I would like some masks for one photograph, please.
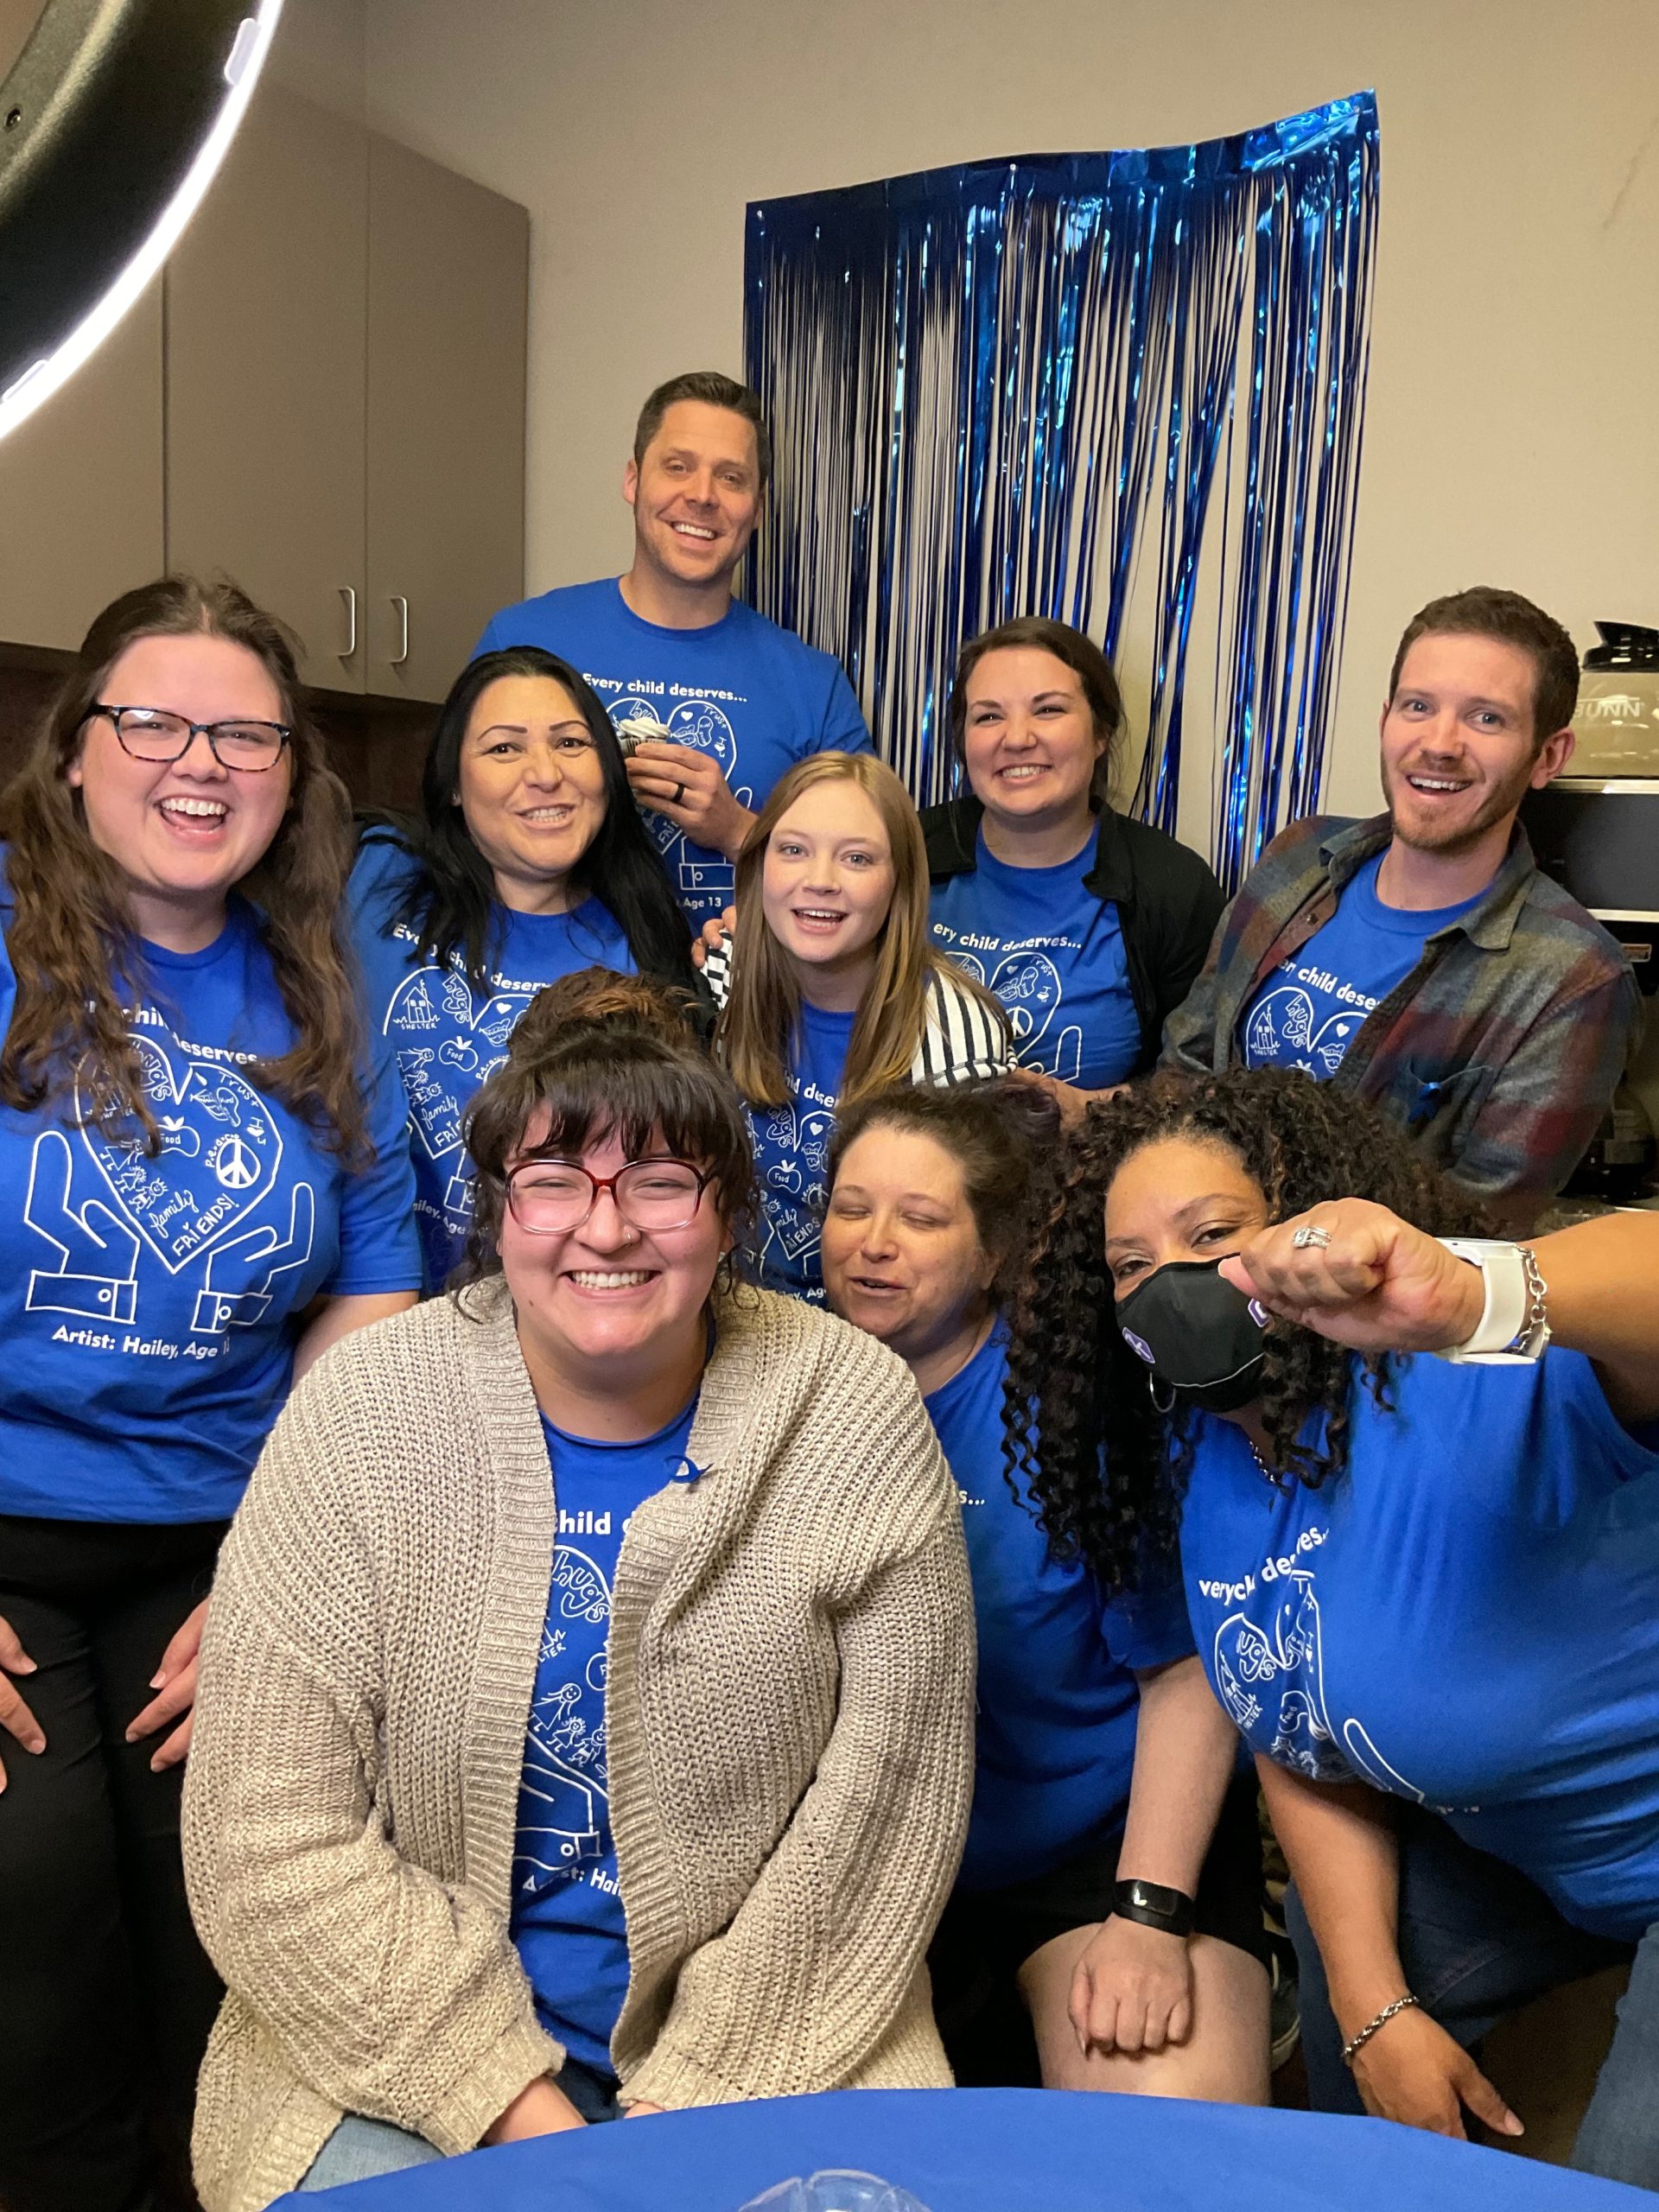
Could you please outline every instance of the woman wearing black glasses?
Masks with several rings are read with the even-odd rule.
[[[629,790],[620,746],[603,705],[574,667],[537,647],[519,647],[479,655],[464,668],[439,712],[427,753],[419,814],[386,820],[368,831],[353,876],[349,898],[372,1023],[394,1049],[407,1094],[428,1287],[440,1290],[465,1251],[473,1196],[463,1135],[465,1114],[487,1075],[504,1060],[510,1032],[537,990],[588,966],[645,974],[692,990],[690,930]]]
[[[0,1942],[9,2044],[0,2077],[0,2198],[12,2212],[126,2212],[157,2201],[152,2133],[183,2150],[197,2066],[218,1992],[190,1929],[178,1850],[178,1804],[206,1593],[219,1543],[293,1375],[352,1328],[410,1301],[420,1274],[396,1072],[360,1074],[352,981],[334,927],[350,855],[349,807],[307,720],[286,633],[232,588],[169,579],[124,595],[95,621],[29,759],[3,797],[0,996],[9,1018],[0,1063]]]
[[[960,1853],[972,1777],[973,1614],[952,1482],[906,1369],[877,1341],[800,1301],[736,1285],[728,1262],[753,1196],[743,1105],[654,985],[589,971],[537,997],[471,1116],[478,1205],[467,1285],[349,1344],[295,1393],[236,1519],[216,1585],[186,1808],[186,1859],[199,1926],[230,1990],[201,2077],[195,2177],[208,2212],[252,2212],[292,2186],[315,2190],[471,2149],[629,2113],[842,2088],[947,2084],[923,1960]]]

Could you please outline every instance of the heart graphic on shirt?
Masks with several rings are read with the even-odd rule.
[[[631,695],[613,703],[609,711],[613,723],[619,726],[630,720],[650,719],[661,724],[669,733],[665,741],[705,753],[715,760],[728,782],[735,768],[737,755],[735,739],[731,722],[721,708],[705,699],[686,699],[677,702],[670,712],[664,715],[660,704]]]
[[[440,1160],[461,1149],[464,1109],[488,1076],[504,1063],[511,1035],[534,994],[529,991],[496,990],[479,1003],[465,977],[435,965],[417,969],[400,983],[389,1003],[382,1027],[393,1044],[410,1104],[410,1122],[429,1158]]]
[[[664,703],[630,694],[611,703],[608,711],[617,727],[634,719],[657,722],[667,731],[663,741],[704,753],[715,761],[729,785],[733,782],[737,760],[736,741],[731,722],[721,707],[706,699],[682,699],[664,715]],[[643,817],[664,855],[687,834],[668,816],[647,808]],[[712,887],[709,883],[680,881],[678,887],[683,894]],[[728,868],[723,874],[723,887],[729,890],[732,873]]]
[[[170,1272],[175,1274],[235,1234],[270,1191],[283,1157],[283,1140],[267,1101],[235,1069],[172,1052],[149,1035],[134,1036],[143,1090],[161,1131],[162,1153],[149,1158],[140,1138],[110,1140],[92,1124],[91,1103],[78,1081],[76,1101],[83,1141],[109,1187],[121,1212]]]
[[[1057,966],[1046,953],[1028,950],[1009,955],[999,963],[990,979],[990,988],[1007,1010],[1017,1057],[1026,1058],[1029,1048],[1042,1038],[1062,1001],[1062,986]]]
[[[1315,1030],[1313,1004],[1306,989],[1287,985],[1266,995],[1249,1016],[1245,1039],[1245,1065],[1249,1067],[1276,1063],[1286,1047],[1294,1055],[1294,1064],[1310,1073],[1326,1077],[1334,1075],[1365,1017],[1360,1009],[1337,1011]]]
[[[774,1246],[792,1262],[817,1250],[822,1235],[821,1211],[826,1197],[828,1155],[835,1128],[835,1115],[826,1110],[814,1110],[798,1116],[785,1108],[764,1125],[763,1143],[779,1147],[782,1155],[765,1169],[762,1209],[768,1228],[767,1246]]]

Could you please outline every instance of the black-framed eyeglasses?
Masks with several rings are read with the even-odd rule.
[[[506,1175],[506,1200],[514,1222],[531,1234],[566,1233],[582,1227],[589,1217],[601,1192],[609,1192],[620,1215],[629,1226],[648,1233],[687,1227],[697,1214],[703,1192],[714,1178],[685,1161],[669,1157],[648,1157],[629,1161],[612,1176],[599,1179],[578,1161],[553,1158],[523,1160]]]
[[[198,734],[205,736],[215,760],[223,766],[257,773],[275,766],[292,739],[291,727],[265,721],[235,719],[200,725],[168,710],[98,702],[88,716],[103,715],[111,721],[122,747],[132,758],[151,763],[172,762],[183,758]]]

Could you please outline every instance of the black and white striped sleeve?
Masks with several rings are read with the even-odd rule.
[[[924,1031],[912,1065],[912,1079],[915,1084],[942,1087],[1004,1074],[1014,1063],[1007,1025],[1000,1012],[957,983],[942,969],[930,971],[925,986]]]
[[[734,939],[728,931],[721,936],[717,945],[706,952],[702,973],[718,1008],[723,1009],[728,1000],[731,985]]]

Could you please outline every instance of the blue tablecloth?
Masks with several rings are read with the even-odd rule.
[[[473,2154],[329,2192],[280,2199],[284,2212],[325,2206],[344,2212],[731,2212],[791,2177],[852,2168],[902,2185],[932,2212],[1409,2212],[1426,2207],[1481,2212],[1654,2212],[1652,2195],[1378,2121],[1114,2095],[1002,2090],[843,2093],[650,2116]]]

